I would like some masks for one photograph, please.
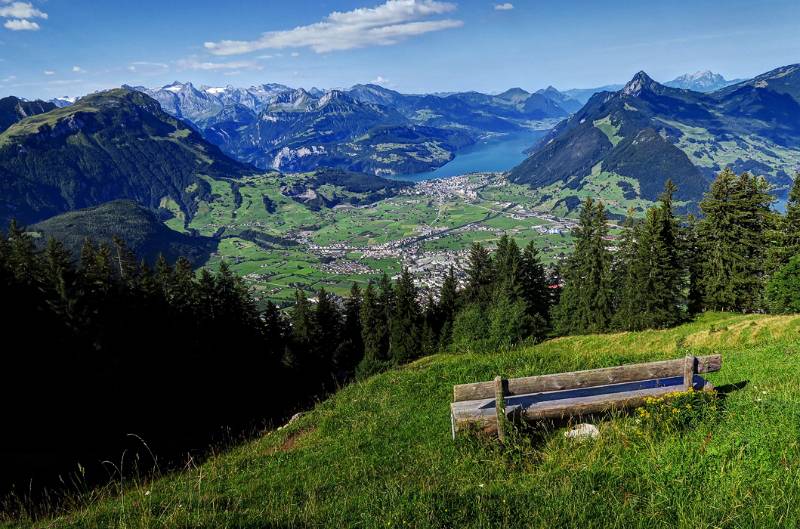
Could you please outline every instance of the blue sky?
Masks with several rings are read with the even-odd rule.
[[[475,90],[493,92],[516,86],[531,90],[550,85],[563,89],[624,82],[641,69],[664,82],[684,73],[710,69],[731,78],[752,76],[784,64],[800,62],[800,3],[796,0],[743,1],[673,0],[666,2],[609,2],[586,0],[488,2],[481,0],[360,0],[356,1],[200,0],[138,0],[134,3],[111,0],[0,0],[0,95],[12,94],[30,98],[76,95],[124,84],[158,86],[176,80],[212,85],[247,85],[270,82],[307,87],[343,87],[373,81],[404,92]]]

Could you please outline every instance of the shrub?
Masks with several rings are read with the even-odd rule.
[[[697,391],[691,390],[670,393],[661,397],[650,397],[646,399],[645,404],[636,410],[637,422],[650,429],[671,431],[680,430],[692,427],[717,413],[719,400],[715,391]]]

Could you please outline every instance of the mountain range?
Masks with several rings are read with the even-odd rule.
[[[232,157],[264,169],[271,168],[284,171],[301,171],[327,167],[385,175],[420,172],[438,167],[451,160],[457,151],[488,135],[519,133],[531,128],[548,128],[580,107],[580,103],[551,88],[533,93],[516,88],[497,95],[469,92],[440,95],[415,95],[403,94],[374,84],[356,85],[346,90],[309,91],[273,84],[245,88],[227,87],[196,87],[190,83],[175,82],[157,89],[135,88],[158,100],[165,111],[188,122],[207,139]]]
[[[191,83],[173,83],[157,90],[124,88],[92,94],[73,102],[26,101],[13,96],[0,100],[0,219],[34,223],[60,213],[128,198],[165,218],[176,216],[187,225],[202,204],[213,198],[219,181],[235,182],[238,178],[271,169],[294,172],[331,168],[353,174],[383,175],[414,172],[441,165],[478,138],[521,132],[531,127],[559,123],[529,151],[530,156],[508,174],[513,182],[533,187],[541,205],[569,213],[587,193],[617,203],[618,210],[630,206],[642,208],[656,197],[669,177],[679,185],[678,199],[688,208],[697,203],[716,172],[727,166],[767,176],[779,196],[786,193],[800,162],[800,65],[791,65],[706,93],[659,84],[642,71],[618,90],[597,92],[582,106],[577,93],[561,92],[552,87],[533,92],[516,87],[495,95],[472,92],[431,95],[402,94],[374,84],[357,85],[345,90],[296,89],[272,83],[249,88],[194,87]],[[683,76],[706,86],[720,80],[714,75]],[[392,192],[385,180],[377,180],[381,190]]]
[[[736,171],[747,171],[767,177],[779,197],[787,193],[794,173],[800,166],[800,65],[791,65],[774,70],[747,81],[740,82],[710,93],[703,93],[659,84],[641,71],[619,91],[595,93],[582,109],[560,123],[531,150],[531,156],[509,173],[512,181],[526,184],[542,192],[541,200],[555,208],[574,209],[583,193],[589,190],[601,196],[621,196],[628,201],[656,199],[668,178],[678,185],[678,200],[696,204],[717,172],[728,165]]]

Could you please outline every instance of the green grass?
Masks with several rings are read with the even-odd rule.
[[[347,387],[284,430],[272,432],[190,470],[109,491],[67,515],[39,523],[16,522],[15,527],[236,528],[292,527],[563,527],[643,528],[792,527],[800,526],[800,360],[800,316],[706,314],[697,321],[671,330],[562,338],[500,354],[486,355],[437,355]],[[715,385],[746,383],[720,401],[720,412],[686,431],[665,431],[638,424],[633,414],[593,418],[601,433],[599,440],[579,443],[566,440],[560,428],[546,428],[533,437],[518,437],[504,449],[495,442],[467,436],[451,441],[448,410],[453,384],[492,379],[495,375],[518,376],[583,369],[683,356],[688,350],[697,355],[719,352],[723,355],[723,370],[709,377]]]
[[[619,135],[619,126],[612,123],[610,114],[604,118],[594,121],[593,125],[604,133],[612,144],[615,146],[624,138]]]

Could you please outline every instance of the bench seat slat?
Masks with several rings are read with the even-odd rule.
[[[592,387],[618,383],[665,378],[682,375],[684,370],[684,359],[678,359],[573,372],[509,379],[504,394],[508,396],[528,395],[535,393]],[[454,386],[454,402],[469,401],[494,398],[494,382],[479,382],[481,383],[463,384]],[[704,373],[720,371],[722,362],[721,355],[697,357],[697,373]]]

